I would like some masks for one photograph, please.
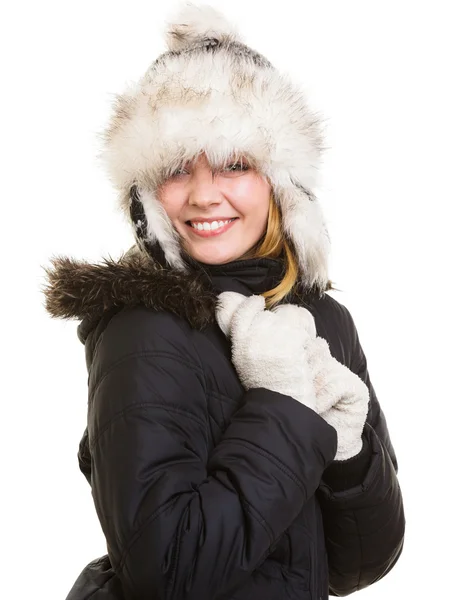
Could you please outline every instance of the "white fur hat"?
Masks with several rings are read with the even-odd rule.
[[[280,206],[284,231],[293,242],[300,266],[302,283],[305,288],[315,287],[324,290],[328,282],[329,237],[320,206],[314,192],[317,185],[323,142],[321,118],[308,108],[301,90],[273,67],[267,59],[243,44],[237,31],[217,10],[208,6],[197,6],[187,3],[168,26],[166,36],[168,49],[148,69],[141,80],[116,97],[112,118],[102,136],[104,143],[100,156],[114,185],[120,193],[120,204],[133,221],[138,242],[160,246],[168,263],[175,269],[187,270],[178,234],[156,196],[157,186],[185,162],[204,152],[213,168],[221,168],[235,155],[244,155],[271,183],[275,200]],[[136,201],[139,205],[141,219],[136,219]]]

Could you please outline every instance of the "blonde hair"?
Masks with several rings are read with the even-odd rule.
[[[296,255],[291,242],[284,235],[281,220],[281,212],[272,194],[271,193],[269,207],[268,220],[266,232],[263,238],[253,252],[251,252],[251,257],[258,258],[277,258],[283,256],[285,263],[285,273],[283,278],[279,284],[274,288],[267,291],[262,294],[266,299],[266,307],[269,309],[273,307],[289,294],[298,281],[300,271]],[[328,281],[327,289],[334,289],[331,281]]]

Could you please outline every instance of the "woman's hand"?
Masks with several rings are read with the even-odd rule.
[[[217,321],[223,332],[231,339],[232,349],[232,360],[244,388],[264,388],[290,396],[316,411],[316,402],[312,376],[307,361],[305,346],[316,334],[314,318],[308,310],[292,304],[281,305],[274,311],[265,310],[265,300],[263,296],[255,295],[249,297],[233,292],[224,292],[219,295],[216,313]]]
[[[232,292],[223,292],[219,297],[216,318],[223,332],[231,338],[233,363],[245,388],[262,387],[290,395],[316,411],[338,432],[338,448],[335,460],[345,460],[358,454],[362,447],[362,433],[369,407],[369,391],[364,382],[354,373],[331,355],[327,341],[316,335],[314,318],[308,310],[292,304],[279,305],[271,311],[265,310],[265,299],[261,296],[245,296]]]
[[[369,407],[369,391],[365,383],[354,373],[331,355],[327,341],[319,336],[309,340],[306,350],[308,364],[313,378],[318,412],[328,423],[336,429],[338,436],[338,447],[335,460],[345,460],[358,454],[362,448],[362,433]]]

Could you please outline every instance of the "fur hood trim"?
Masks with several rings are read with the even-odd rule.
[[[200,273],[180,273],[161,267],[147,255],[133,248],[117,260],[106,258],[100,263],[94,264],[66,257],[55,257],[51,259],[52,267],[44,267],[47,277],[47,284],[43,291],[45,298],[45,308],[52,317],[68,319],[100,318],[106,311],[117,308],[140,305],[159,311],[168,311],[187,319],[192,328],[203,329],[215,319],[216,294],[206,285]]]

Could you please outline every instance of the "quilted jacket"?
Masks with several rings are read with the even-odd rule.
[[[405,524],[397,461],[384,415],[369,376],[366,360],[350,310],[327,293],[304,295],[297,287],[286,300],[307,307],[315,318],[317,334],[328,341],[333,356],[361,377],[370,390],[369,411],[363,434],[363,448],[358,456],[343,462],[334,461],[338,435],[317,413],[290,397],[263,388],[244,391],[232,363],[230,343],[214,320],[216,294],[229,289],[249,296],[272,288],[282,276],[282,263],[277,259],[251,259],[195,269],[189,274],[174,273],[133,251],[118,261],[108,260],[95,265],[59,257],[48,271],[47,309],[53,316],[79,319],[78,336],[85,347],[88,374],[87,426],[79,445],[79,465],[91,487],[96,510],[107,544],[107,554],[87,565],[72,588],[66,600],[220,600],[324,600],[330,596],[344,596],[369,586],[389,573],[402,552]]]

